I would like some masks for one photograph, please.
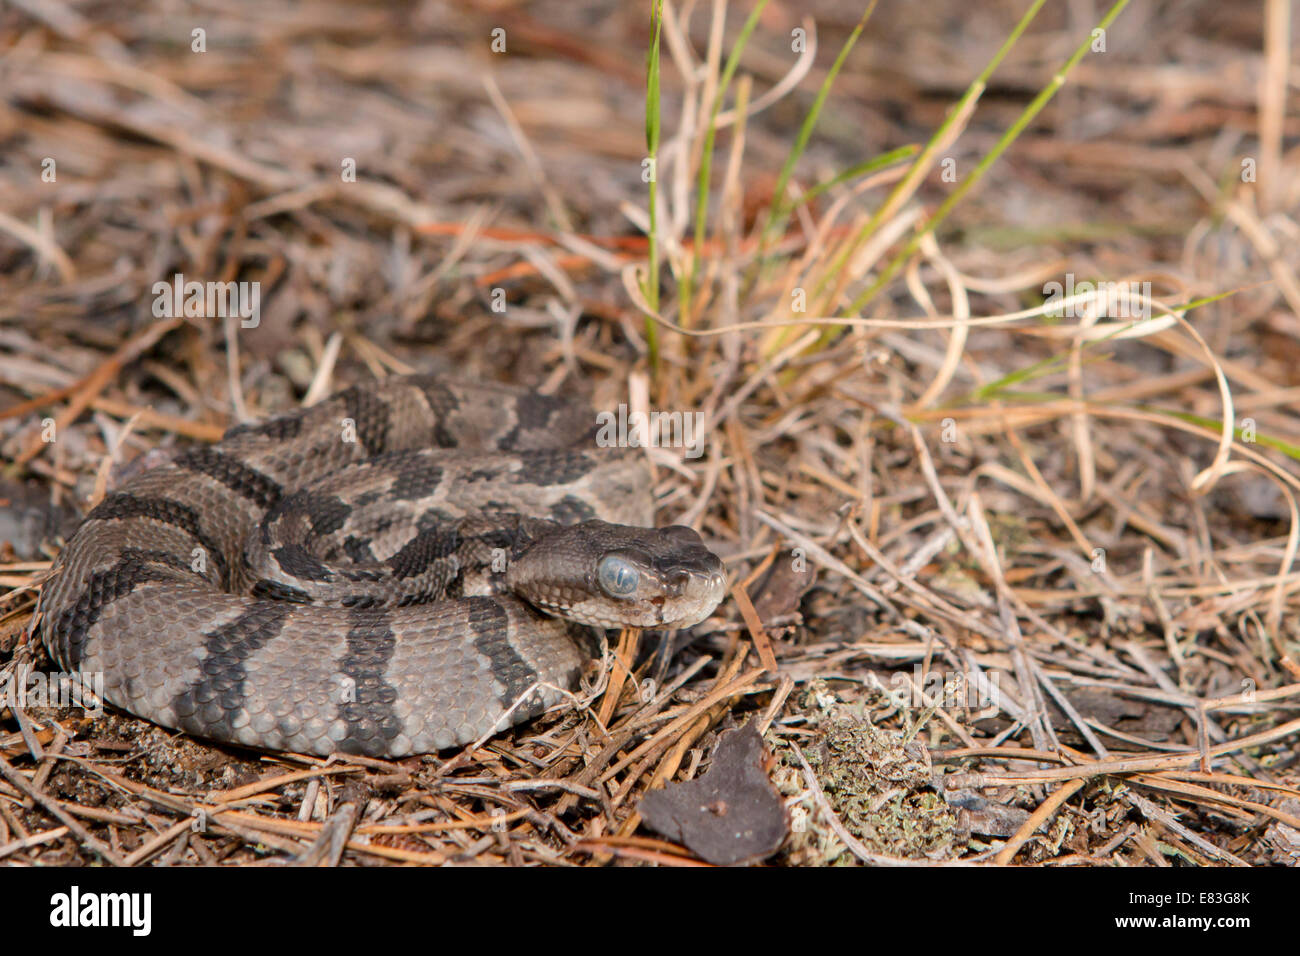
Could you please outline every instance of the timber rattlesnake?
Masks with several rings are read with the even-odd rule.
[[[721,563],[687,527],[648,529],[654,511],[645,460],[627,451],[595,448],[593,415],[568,401],[499,386],[457,384],[421,375],[349,388],[310,408],[233,429],[215,446],[191,449],[121,485],[92,511],[65,547],[41,598],[42,639],[62,668],[103,675],[105,701],[167,727],[212,739],[273,750],[396,757],[458,746],[537,715],[571,690],[590,655],[572,621],[600,627],[689,627],[710,615],[726,591]]]

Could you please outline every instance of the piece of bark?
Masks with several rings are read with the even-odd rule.
[[[749,591],[756,612],[764,622],[789,616],[798,610],[803,597],[814,584],[816,576],[812,566],[802,562],[796,562],[789,552],[783,552],[772,563],[760,580]]]
[[[661,834],[686,846],[707,862],[725,866],[761,860],[777,850],[785,838],[787,826],[783,804],[767,774],[763,739],[752,723],[723,735],[716,747],[708,771],[694,780],[673,784],[645,795],[638,809],[646,824]]]
[[[988,800],[976,791],[967,789],[955,790],[945,790],[943,796],[947,803],[957,810],[959,823],[971,833],[995,837],[1008,838],[1016,834],[1032,814],[1022,808],[1007,805]]]

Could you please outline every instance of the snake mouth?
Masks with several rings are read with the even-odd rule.
[[[691,574],[686,581],[675,578],[670,587],[665,587],[656,593],[615,601],[602,594],[588,594],[576,599],[572,596],[563,597],[533,594],[529,596],[530,603],[545,613],[588,626],[608,629],[635,628],[672,630],[692,627],[707,619],[715,610],[726,594],[726,579],[721,570]]]
[[[659,614],[658,627],[685,628],[694,626],[709,617],[721,602],[726,592],[726,578],[720,570],[698,573],[690,573],[686,580],[677,582],[678,594],[664,597],[658,604]]]

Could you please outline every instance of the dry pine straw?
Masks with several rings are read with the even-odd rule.
[[[1193,63],[1160,48],[1181,33],[1158,30],[1117,90],[1103,69],[1084,64],[1066,94],[1144,120],[1111,132],[1118,149],[1078,139],[1063,111],[1015,146],[1016,175],[993,176],[958,220],[966,240],[927,241],[888,299],[837,338],[789,313],[789,288],[816,286],[904,171],[900,166],[802,207],[772,248],[775,270],[751,282],[754,233],[792,130],[767,109],[718,134],[717,220],[698,249],[676,204],[690,195],[690,167],[665,161],[662,257],[679,273],[698,250],[702,272],[685,330],[670,291],[660,304],[662,364],[652,376],[644,355],[646,301],[634,277],[648,255],[640,168],[643,20],[611,5],[601,43],[573,42],[589,28],[512,10],[509,35],[530,53],[494,61],[489,81],[474,44],[495,11],[435,12],[414,28],[387,12],[319,2],[283,5],[260,27],[208,10],[209,33],[244,39],[195,59],[179,54],[147,4],[115,10],[111,37],[96,20],[27,3],[8,9],[0,28],[25,40],[0,79],[5,269],[0,270],[0,423],[9,477],[29,476],[54,505],[93,502],[135,456],[184,441],[213,441],[233,419],[284,408],[345,382],[421,367],[593,394],[594,405],[703,410],[711,425],[704,459],[659,455],[664,517],[693,522],[728,558],[733,598],[671,662],[642,635],[619,635],[584,705],[453,755],[398,761],[272,757],[210,747],[121,716],[91,721],[69,712],[9,714],[0,725],[0,862],[123,864],[611,863],[697,864],[688,852],[640,829],[635,805],[646,788],[697,775],[720,726],[757,718],[774,746],[815,744],[801,692],[816,677],[888,726],[914,726],[948,781],[1032,812],[1016,834],[967,847],[966,859],[1058,865],[1267,863],[1298,818],[1295,461],[1159,410],[1223,416],[1225,390],[1263,434],[1298,446],[1294,187],[1221,193],[1221,132],[1259,110],[1262,184],[1300,181],[1283,173],[1286,89],[1269,57],[1262,91],[1225,79],[1241,66],[1241,49],[1202,37]],[[932,34],[883,10],[837,84],[838,128],[877,131],[888,147],[926,136],[942,118],[934,92],[963,88],[976,54],[925,55]],[[1140,336],[1086,343],[1116,330],[1020,315],[1027,295],[1065,273],[1148,277],[1165,305],[1235,288],[1238,294],[1176,320],[1159,310]],[[223,279],[255,277],[275,293],[260,329],[149,317],[144,289],[171,272]],[[695,157],[717,62],[699,11],[688,29],[666,22],[664,141]],[[913,666],[996,678],[1003,697],[995,715],[933,699],[902,713],[870,694],[872,679],[913,679]],[[28,625],[46,559],[12,556],[0,566],[0,648],[13,648]],[[998,249],[996,230],[1025,231],[1003,211],[1028,205],[1042,222],[1088,224],[1108,237],[1090,245],[1056,234]],[[748,63],[754,98],[798,68],[814,90],[822,63],[790,66],[762,27]],[[837,851],[888,864],[827,815],[826,797],[812,778],[802,799]],[[943,192],[920,176],[879,233],[902,237]],[[1036,360],[1065,356],[1056,372],[1023,384],[1051,397],[972,394]],[[863,157],[828,124],[801,186]],[[831,284],[855,289],[893,250],[888,243],[858,252]],[[48,154],[59,157],[61,192],[53,201],[22,179]],[[1038,88],[1041,61],[1010,60],[1007,89]],[[986,102],[970,122],[1003,130],[1018,104]],[[1175,84],[1201,107],[1184,111],[1140,92]],[[363,176],[345,189],[334,181],[335,155],[357,155]],[[906,110],[881,111],[881,66]],[[801,547],[815,574],[789,577],[789,548]],[[1130,200],[1122,229],[1103,199],[1120,189]],[[846,26],[819,24],[824,49],[837,50]],[[1254,11],[1236,10],[1233,28],[1258,31]],[[495,288],[509,292],[505,317],[487,306]],[[430,146],[428,103],[437,108],[438,146]],[[1040,47],[1068,33],[1049,22]],[[316,90],[288,105],[283,89]],[[46,416],[60,439],[40,441]]]

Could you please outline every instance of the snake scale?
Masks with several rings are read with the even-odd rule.
[[[61,668],[102,676],[106,702],[163,726],[209,739],[270,750],[394,757],[460,746],[533,717],[564,698],[593,656],[589,627],[687,628],[708,617],[726,592],[722,564],[689,527],[652,528],[653,494],[645,459],[633,450],[597,448],[592,412],[564,399],[492,385],[455,383],[428,376],[409,376],[350,388],[306,409],[230,429],[216,445],[191,449],[126,481],[94,507],[60,555],[39,604],[42,640]]]

